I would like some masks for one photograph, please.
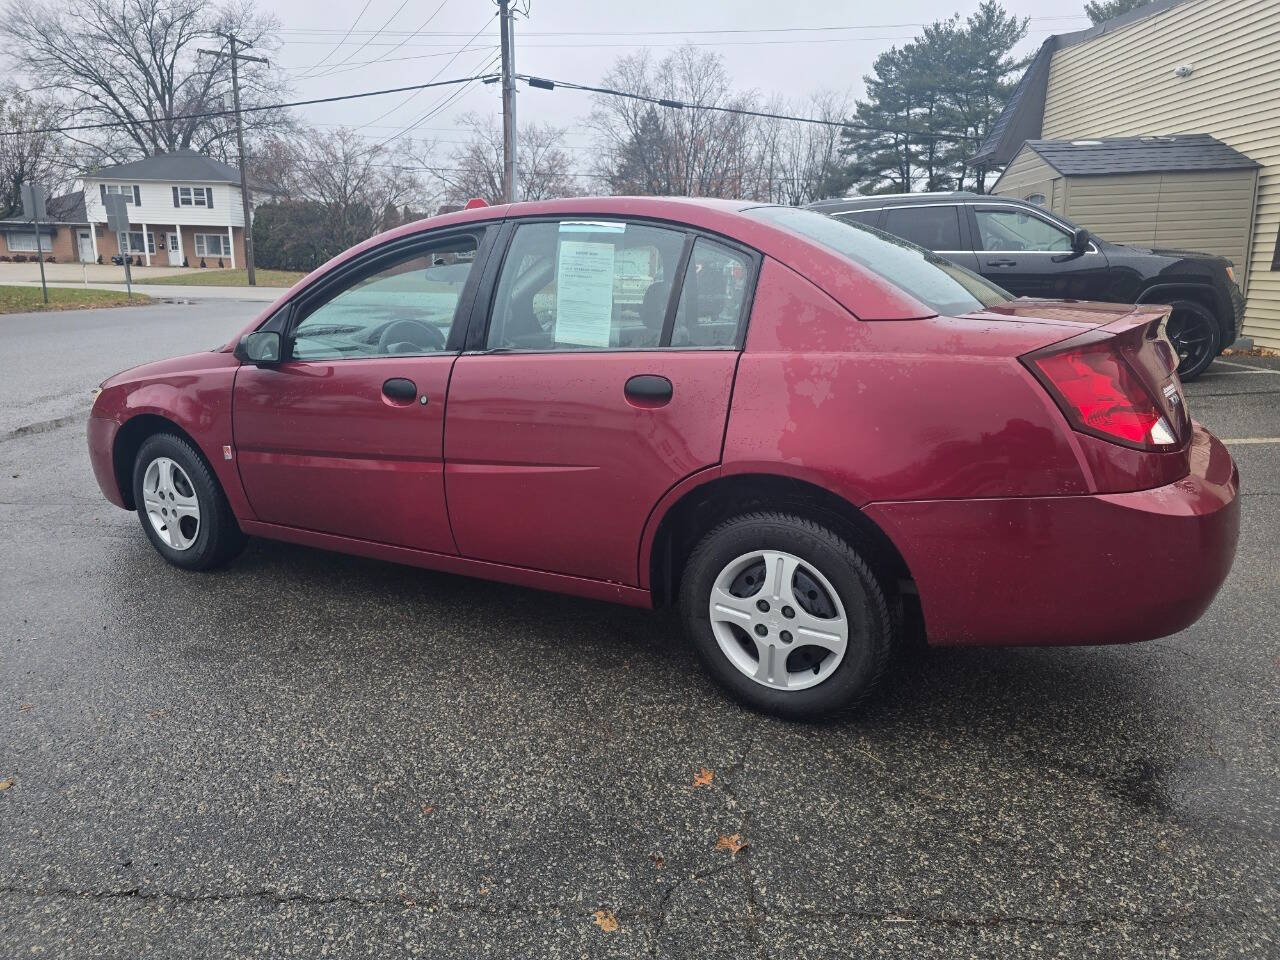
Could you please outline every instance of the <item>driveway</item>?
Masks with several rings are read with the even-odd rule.
[[[706,681],[671,617],[257,540],[228,570],[190,575],[163,564],[129,515],[106,504],[90,476],[84,446],[85,391],[116,367],[223,341],[254,312],[242,304],[163,305],[0,322],[0,783],[0,953],[5,956],[102,957],[885,957],[1276,957],[1280,924],[1280,608],[1280,362],[1230,358],[1189,390],[1193,413],[1231,442],[1244,479],[1242,543],[1234,571],[1206,618],[1186,632],[1157,642],[1101,649],[935,650],[911,661],[872,708],[841,722],[802,726],[742,711]]]

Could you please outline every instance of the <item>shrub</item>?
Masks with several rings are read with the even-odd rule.
[[[45,262],[49,264],[53,264],[57,262],[56,257],[51,254],[45,257]]]
[[[19,263],[23,263],[27,262],[27,257],[22,254],[15,254],[12,262]]]
[[[223,260],[220,256],[217,263],[218,268],[224,268],[224,262]]]

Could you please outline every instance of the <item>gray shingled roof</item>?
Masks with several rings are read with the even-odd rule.
[[[1082,176],[1163,172],[1215,171],[1258,168],[1260,164],[1206,133],[1181,135],[1069,140],[1028,140],[1026,146],[1064,176]]]
[[[43,223],[54,224],[83,224],[88,222],[83,191],[77,191],[72,193],[46,199],[46,206],[47,219]],[[25,221],[18,215],[0,221],[5,224],[14,223],[30,223]]]
[[[96,179],[143,181],[163,181],[240,184],[240,173],[238,168],[190,150],[180,150],[98,170],[86,176]],[[253,191],[277,194],[281,192],[279,187],[259,181],[249,183]]]

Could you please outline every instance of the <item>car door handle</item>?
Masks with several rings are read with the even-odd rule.
[[[417,388],[414,381],[404,378],[392,378],[385,381],[382,387],[383,395],[389,399],[404,402],[414,400],[417,396]]]
[[[670,380],[660,375],[644,374],[630,377],[625,383],[624,393],[628,400],[635,405],[644,406],[660,406],[669,402],[673,395],[673,386]]]
[[[986,261],[988,266],[1005,267],[1017,266],[1017,261],[1009,259],[995,259]]]

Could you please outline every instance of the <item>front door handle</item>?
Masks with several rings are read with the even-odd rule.
[[[1017,261],[1009,259],[995,259],[986,261],[988,266],[1003,267],[1012,267],[1017,265]]]
[[[389,399],[404,402],[413,401],[417,396],[417,388],[414,381],[404,378],[392,378],[385,381],[382,387],[383,394]]]
[[[624,393],[629,402],[637,406],[652,407],[666,405],[673,397],[673,386],[670,380],[660,375],[643,374],[630,377],[625,383]]]

